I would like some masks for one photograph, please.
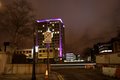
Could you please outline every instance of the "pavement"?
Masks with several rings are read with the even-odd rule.
[[[31,80],[32,75],[30,74],[23,74],[25,75],[21,74],[20,75],[16,74],[3,74],[1,75],[0,76],[0,80]],[[55,72],[51,72],[49,76],[49,79],[50,80],[64,80],[60,78],[63,78],[60,76],[61,75]],[[44,74],[36,74],[36,80],[48,80],[48,79],[46,79]]]

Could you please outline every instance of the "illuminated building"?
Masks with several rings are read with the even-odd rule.
[[[111,41],[113,45],[113,51],[114,53],[119,52],[120,52],[120,37],[115,37],[117,38],[112,38]]]
[[[98,43],[94,45],[94,49],[96,52],[97,53],[108,53],[113,52],[111,53],[120,52],[120,38],[118,37],[114,37],[116,38],[112,38],[109,42],[103,43]]]
[[[66,60],[69,61],[74,61],[76,58],[75,54],[71,53],[66,53]]]
[[[108,53],[113,51],[112,48],[112,43],[110,42],[106,42],[108,43],[99,43],[99,53]]]
[[[40,48],[46,48],[46,43],[42,42],[44,41],[44,33],[47,31],[48,27],[53,34],[52,42],[50,44],[50,48],[53,48],[58,55],[58,58],[62,58],[63,57],[64,49],[65,45],[64,47],[65,42],[64,39],[65,39],[64,30],[64,25],[61,19],[59,18],[55,19],[51,19],[39,20],[35,21],[37,22],[36,26],[37,24],[37,32],[38,30],[37,34],[37,38],[36,41],[37,39],[37,44],[39,47]]]

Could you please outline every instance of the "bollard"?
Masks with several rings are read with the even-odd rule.
[[[45,80],[49,80],[48,77],[48,70],[46,70],[45,75]]]

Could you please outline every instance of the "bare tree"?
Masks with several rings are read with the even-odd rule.
[[[31,7],[30,3],[29,3],[25,0],[15,0],[10,4],[6,5],[6,7],[3,13],[2,11],[0,14],[1,19],[2,18],[0,21],[0,27],[2,27],[1,31],[2,30],[5,31],[8,35],[9,33],[9,37],[10,43],[11,41],[13,45],[19,47],[20,45],[20,43],[23,38],[32,36],[32,27],[33,29],[32,25],[34,21],[35,20],[33,15],[33,11]]]
[[[87,49],[86,47],[83,51],[83,57],[86,57],[91,56],[92,52],[92,48],[87,47]]]

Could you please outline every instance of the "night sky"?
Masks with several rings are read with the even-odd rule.
[[[79,53],[85,48],[91,46],[96,43],[99,42],[103,42],[109,40],[117,35],[117,26],[119,26],[120,22],[120,0],[27,0],[30,1],[32,4],[34,9],[34,13],[37,17],[37,19],[55,18],[61,18],[63,21],[65,25],[65,30],[66,48],[67,52],[69,52],[76,51],[74,52]],[[1,0],[4,2],[9,2],[12,0]]]

